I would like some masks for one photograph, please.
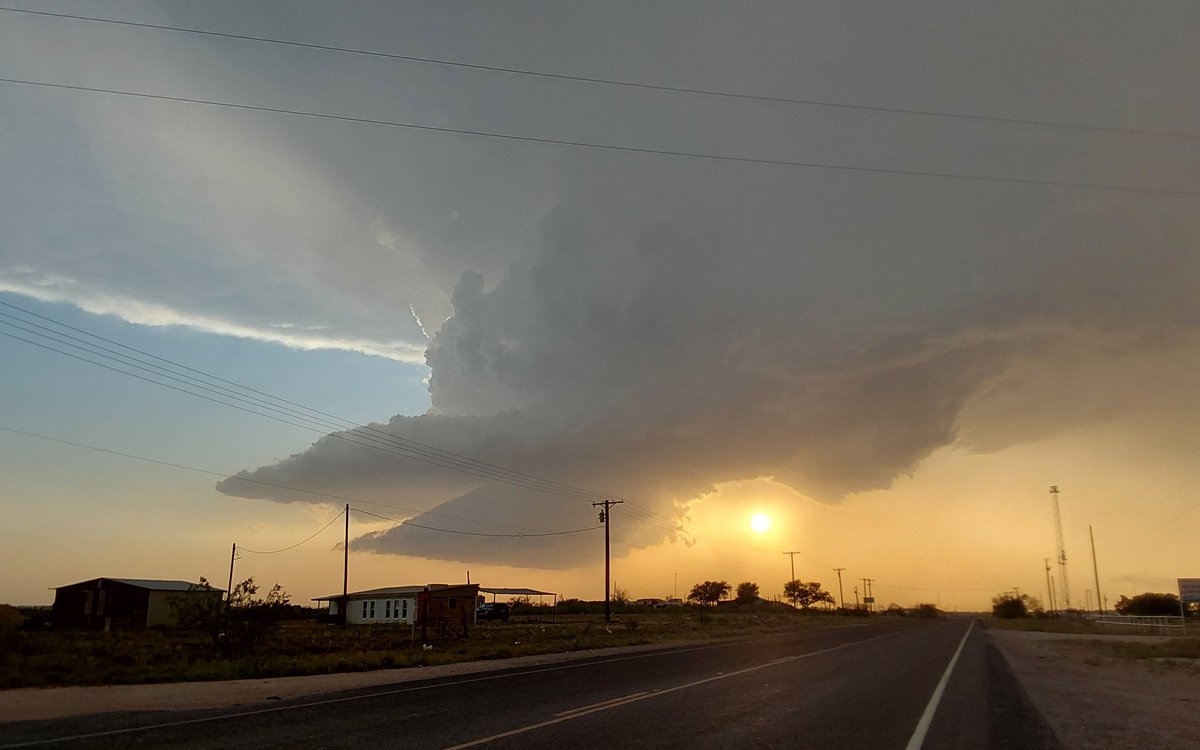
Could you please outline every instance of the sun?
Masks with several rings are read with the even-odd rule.
[[[766,515],[762,513],[755,513],[750,520],[750,528],[757,533],[764,533],[771,527],[771,519]]]

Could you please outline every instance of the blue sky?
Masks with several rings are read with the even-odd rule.
[[[190,456],[205,456],[204,468],[225,471],[280,459],[313,441],[320,435],[155,385],[5,336],[0,341],[0,356],[5,360],[6,377],[0,386],[5,405],[5,426],[35,432],[51,432],[54,437],[185,463]],[[428,392],[422,381],[428,371],[422,366],[348,352],[325,351],[303,352],[282,346],[171,327],[134,326],[109,316],[88,315],[68,305],[48,305],[10,294],[0,294],[0,300],[130,346],[301,404],[310,405],[357,423],[385,420],[393,414],[420,414],[428,408]],[[47,341],[7,327],[4,332],[51,345]],[[47,414],[62,415],[62,423],[46,422]],[[82,354],[65,346],[54,345],[67,352]]]

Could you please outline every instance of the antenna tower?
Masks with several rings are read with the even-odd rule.
[[[1070,595],[1067,571],[1067,562],[1059,502],[1058,497],[1059,491],[1058,486],[1054,485],[1049,490],[1052,500],[1057,537],[1059,570],[1061,585],[1060,593],[1063,601],[1063,610],[1070,609]]]

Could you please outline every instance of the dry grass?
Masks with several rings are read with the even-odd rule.
[[[1196,632],[1185,637],[1172,637],[1154,641],[1140,640],[1089,639],[1083,638],[1059,641],[1061,647],[1083,653],[1083,662],[1091,666],[1102,666],[1104,658],[1143,661],[1166,667],[1181,666],[1200,669],[1200,628],[1195,628]],[[998,629],[1067,634],[1065,635],[1129,636],[1158,635],[1151,630],[1143,628],[1098,625],[1088,621],[1075,619],[1035,619],[1011,620],[988,618],[986,627]]]
[[[1171,638],[1159,642],[1083,640],[1070,645],[1080,648],[1084,648],[1095,654],[1116,658],[1140,660],[1200,660],[1200,637],[1188,637],[1184,638]]]
[[[223,658],[213,652],[211,640],[200,634],[150,630],[112,632],[0,630],[0,688],[211,680],[333,673],[505,658],[518,656],[700,639],[747,636],[854,624],[849,618],[789,613],[708,613],[701,624],[694,610],[619,616],[609,625],[598,615],[558,616],[555,622],[487,622],[472,626],[468,640],[449,636],[432,639],[432,650],[424,649],[409,627],[394,625],[340,627],[305,621],[287,622],[252,655],[240,658]]]
[[[1004,619],[991,617],[985,619],[984,623],[987,628],[1008,630],[1076,634],[1110,634],[1114,632],[1111,628],[1106,629],[1087,620],[1070,618],[1040,618]]]

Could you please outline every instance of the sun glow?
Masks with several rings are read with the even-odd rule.
[[[757,533],[764,533],[771,527],[771,519],[766,515],[762,513],[755,513],[750,520],[750,526],[753,531]]]

